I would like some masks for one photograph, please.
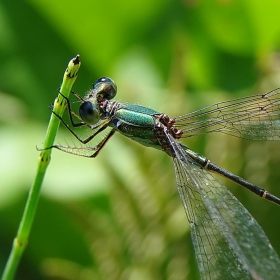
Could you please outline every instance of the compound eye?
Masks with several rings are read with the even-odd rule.
[[[98,79],[96,83],[93,86],[97,93],[97,95],[102,95],[102,97],[109,100],[115,97],[117,92],[117,88],[116,84],[111,78],[107,77],[103,77],[99,79]]]
[[[88,124],[96,124],[100,119],[99,113],[95,106],[90,102],[88,101],[82,104],[79,109],[79,114],[83,121]]]

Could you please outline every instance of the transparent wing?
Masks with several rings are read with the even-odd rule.
[[[215,132],[219,132],[246,139],[253,140],[280,140],[280,88],[276,89],[263,95],[256,95],[218,103],[201,109],[175,118],[176,123],[176,127],[183,130],[184,133],[182,137],[190,137],[203,134]]]
[[[198,165],[185,153],[180,144],[175,141],[169,134],[165,134],[174,150],[176,156],[173,159],[178,190],[188,219],[190,224],[191,234],[194,246],[199,269],[202,279],[225,279],[229,280],[234,279],[264,279],[269,280],[280,279],[280,261],[276,253],[270,244],[264,232],[255,220],[236,198],[215,178],[207,171],[203,169]]]

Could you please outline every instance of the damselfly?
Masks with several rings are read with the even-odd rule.
[[[74,93],[81,103],[78,114],[72,111],[70,101],[65,97],[71,125],[67,124],[61,117],[57,116],[70,132],[83,144],[90,142],[96,135],[108,128],[110,132],[95,146],[77,146],[73,147],[56,145],[50,148],[56,148],[65,152],[86,157],[96,157],[115,132],[119,132],[125,136],[143,145],[161,150],[171,157],[174,164],[177,186],[190,226],[191,234],[200,273],[202,279],[280,279],[280,261],[262,229],[240,202],[211,174],[215,173],[224,176],[260,196],[280,205],[280,199],[261,188],[222,168],[211,162],[205,157],[193,151],[178,141],[185,138],[207,133],[220,132],[246,139],[255,140],[280,140],[280,88],[262,95],[256,95],[218,103],[178,117],[170,118],[166,115],[139,105],[125,104],[112,100],[115,96],[117,91],[116,84],[110,78],[104,77],[99,79],[84,98]],[[85,139],[81,139],[71,128],[85,126],[92,130],[91,135]],[[74,117],[78,119],[78,123],[74,123]]]

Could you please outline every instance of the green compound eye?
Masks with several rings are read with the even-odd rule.
[[[100,119],[99,113],[97,109],[95,107],[91,102],[87,101],[82,104],[79,109],[79,114],[83,121],[88,124],[96,124]]]
[[[116,84],[111,78],[107,77],[103,77],[97,80],[97,81],[93,86],[93,87],[96,91],[98,95],[102,95],[103,97],[104,98],[109,100],[115,97],[117,92],[117,88]]]

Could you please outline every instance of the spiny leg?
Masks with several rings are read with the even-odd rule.
[[[49,148],[55,148],[67,153],[68,153],[85,157],[91,158],[95,158],[113,135],[114,135],[115,131],[116,130],[111,129],[109,133],[94,147],[70,147],[55,145]]]
[[[80,116],[79,116],[74,112],[72,111],[71,106],[69,99],[60,92],[59,93],[66,101],[66,106],[68,113],[71,124],[73,127],[77,127],[86,126],[87,124],[81,120]],[[78,118],[81,122],[75,123],[72,116],[73,115]],[[78,98],[78,94],[74,93],[73,93],[79,100],[84,101],[80,96]],[[62,122],[63,122],[61,118],[59,117]],[[52,111],[54,114],[53,110]]]
[[[66,101],[66,106],[72,126],[75,127],[87,126],[88,127],[91,129],[94,129],[100,127],[99,129],[87,138],[85,139],[81,139],[72,129],[63,119],[63,118],[54,112],[52,108],[52,104],[51,103],[50,108],[52,112],[63,124],[71,133],[73,135],[74,135],[77,140],[82,143],[85,144],[89,142],[91,140],[98,134],[104,130],[107,126],[106,125],[109,121],[109,119],[106,119],[94,126],[91,126],[85,123],[86,122],[74,123],[72,116],[72,114],[76,116],[77,118],[81,120],[80,116],[79,116],[74,112],[71,109],[71,107],[69,99],[61,93],[60,94]],[[78,96],[77,94],[73,93],[74,95]],[[81,100],[83,99],[80,96]]]
[[[113,136],[115,132],[116,131],[112,129],[102,141],[98,143],[99,144],[95,146],[96,150],[90,157],[94,157],[93,158],[97,156],[101,150],[107,143],[112,136]]]
[[[78,141],[84,144],[88,143],[91,140],[97,135],[101,132],[106,129],[107,126],[106,125],[109,121],[106,120],[106,122],[104,121],[97,126],[95,127],[100,127],[99,129],[87,138],[85,139],[81,139],[61,117],[53,111],[52,112],[63,124],[75,137]],[[96,128],[93,126],[92,127],[86,124],[83,124],[88,126],[92,129]],[[55,147],[54,145],[53,147]]]
[[[78,94],[73,91],[71,91],[71,95],[72,93],[76,98],[82,102],[85,102],[85,100]],[[61,94],[61,93],[60,92],[60,94]]]

